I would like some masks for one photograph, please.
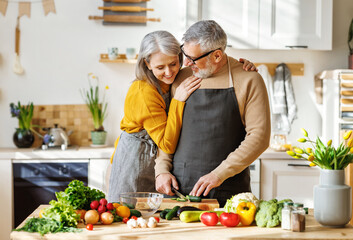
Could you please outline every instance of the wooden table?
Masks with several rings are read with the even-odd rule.
[[[44,239],[51,240],[80,240],[84,239],[89,240],[119,240],[147,239],[154,240],[169,240],[200,239],[204,240],[208,239],[212,240],[225,239],[324,239],[328,240],[347,239],[353,239],[353,228],[350,224],[343,228],[332,228],[324,227],[317,223],[313,216],[313,211],[309,211],[309,215],[306,215],[306,232],[294,232],[283,230],[279,227],[273,228],[260,228],[256,226],[227,228],[219,224],[213,227],[208,227],[199,222],[193,223],[183,223],[178,220],[167,221],[162,219],[157,228],[145,228],[129,229],[125,223],[115,223],[111,225],[95,225],[93,231],[86,230],[84,224],[80,223],[78,227],[84,230],[80,233],[67,233],[47,234],[42,237],[37,233],[19,232],[12,232],[10,236],[12,240],[40,240]],[[38,216],[39,210],[45,206],[42,205],[29,216]]]

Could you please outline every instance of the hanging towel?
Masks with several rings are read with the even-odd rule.
[[[287,116],[289,123],[292,123],[297,117],[297,109],[292,83],[291,77],[291,73],[287,65],[281,62],[276,68],[274,84],[273,88],[273,110],[272,108],[274,114],[282,114]]]
[[[266,65],[262,64],[262,65],[257,66],[258,72],[262,77],[265,83],[267,90],[269,101],[269,102],[271,113],[274,111],[272,111],[273,93],[273,80],[271,75],[270,74]]]

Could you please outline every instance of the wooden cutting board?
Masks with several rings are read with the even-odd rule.
[[[212,211],[216,208],[218,208],[220,207],[218,202],[217,199],[202,199],[202,202],[188,202],[190,201],[185,202],[181,202],[174,200],[172,200],[168,198],[164,198],[160,207],[159,210],[163,210],[167,208],[172,208],[175,206],[182,206],[180,207],[187,206],[191,206],[199,208],[202,210],[208,211]]]

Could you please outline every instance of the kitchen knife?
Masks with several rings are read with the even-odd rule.
[[[89,16],[89,19],[92,20],[99,20],[103,19],[106,22],[112,22],[131,23],[144,23],[148,21],[160,22],[160,18],[148,18],[144,16],[137,16],[119,15],[105,15],[103,16]]]
[[[186,199],[187,198],[173,187],[172,188],[173,192],[180,198],[182,199]]]
[[[150,11],[154,11],[154,9],[152,8],[145,8],[137,6],[112,6],[108,7],[104,6],[102,7],[98,7],[98,9],[103,10],[117,11],[122,12],[135,12]]]

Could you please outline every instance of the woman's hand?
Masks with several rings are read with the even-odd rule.
[[[192,93],[201,86],[201,81],[203,80],[199,78],[194,76],[191,76],[184,80],[176,89],[176,91],[173,98],[179,101],[185,102]]]
[[[257,72],[258,70],[254,64],[246,59],[242,58],[239,58],[239,62],[243,63],[243,69],[247,71],[255,71]]]

